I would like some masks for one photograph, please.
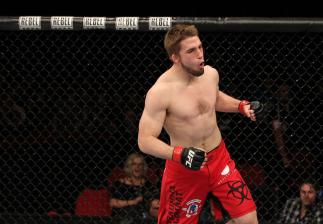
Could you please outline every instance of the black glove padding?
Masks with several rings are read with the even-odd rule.
[[[194,170],[199,170],[203,163],[205,158],[205,152],[197,148],[191,147],[187,148],[184,148],[181,157],[181,163],[188,168]]]
[[[264,108],[263,104],[258,101],[253,101],[251,102],[250,103],[250,109],[254,110],[254,112],[256,116],[256,117],[260,115],[261,116],[264,110]]]

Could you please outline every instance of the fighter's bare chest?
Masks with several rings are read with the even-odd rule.
[[[203,88],[198,88],[200,89],[196,89],[190,90],[190,89],[179,92],[175,95],[172,101],[172,107],[173,112],[177,114],[177,116],[190,117],[192,117],[204,114],[209,112],[214,111],[214,109],[216,101],[216,93],[215,89],[209,89],[207,88],[203,90]]]

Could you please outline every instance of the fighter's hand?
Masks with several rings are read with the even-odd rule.
[[[197,148],[191,147],[185,148],[180,146],[176,146],[173,151],[173,154],[172,158],[174,161],[182,163],[184,166],[190,169],[194,170],[198,170],[204,166],[206,159],[206,153],[202,150]]]
[[[252,121],[256,121],[257,114],[258,115],[260,115],[263,111],[263,104],[258,101],[254,101],[250,102],[246,100],[242,100],[244,101],[241,101],[238,108],[240,113],[247,117],[249,117]]]
[[[250,109],[253,110],[256,117],[262,114],[264,110],[264,105],[258,101],[252,101],[250,104]]]

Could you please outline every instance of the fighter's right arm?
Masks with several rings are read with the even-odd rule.
[[[139,147],[142,152],[159,158],[166,159],[172,159],[173,152],[174,148],[160,140],[158,138],[160,134],[163,127],[166,116],[166,111],[169,104],[169,99],[168,94],[165,90],[163,86],[155,86],[149,90],[146,96],[144,109],[141,118],[139,122],[138,139],[138,143]]]
[[[167,89],[162,86],[150,89],[147,94],[145,102],[145,107],[139,123],[138,138],[138,143],[139,147],[142,152],[159,158],[171,160],[175,161],[180,163],[186,167],[193,170],[198,170],[204,165],[205,157],[205,152],[200,149],[192,147],[185,148],[181,146],[177,146],[173,147],[169,145],[158,139],[165,121],[167,109],[168,108],[170,96],[169,89]]]

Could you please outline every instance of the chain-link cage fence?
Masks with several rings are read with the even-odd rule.
[[[130,154],[140,151],[137,144],[137,125],[142,112],[146,92],[156,80],[171,64],[163,48],[164,32],[112,31],[102,30],[68,31],[57,30],[53,31],[0,31],[0,45],[1,61],[0,65],[1,83],[0,95],[1,99],[0,162],[1,179],[0,184],[0,222],[16,223],[58,222],[110,223],[119,213],[110,208],[111,188],[116,180],[124,175],[123,165]],[[298,194],[297,183],[312,175],[322,186],[322,157],[320,128],[322,87],[323,35],[319,32],[219,32],[215,31],[201,31],[200,36],[204,46],[206,61],[219,71],[221,90],[239,99],[258,100],[265,104],[265,114],[255,123],[236,113],[218,113],[218,122],[229,151],[249,186],[257,205],[260,223],[275,223],[285,201]],[[164,164],[163,160],[143,155],[148,165],[147,176],[158,187]],[[210,205],[206,204],[201,216],[201,222],[213,223]],[[162,131],[161,139],[168,141],[167,135]]]

